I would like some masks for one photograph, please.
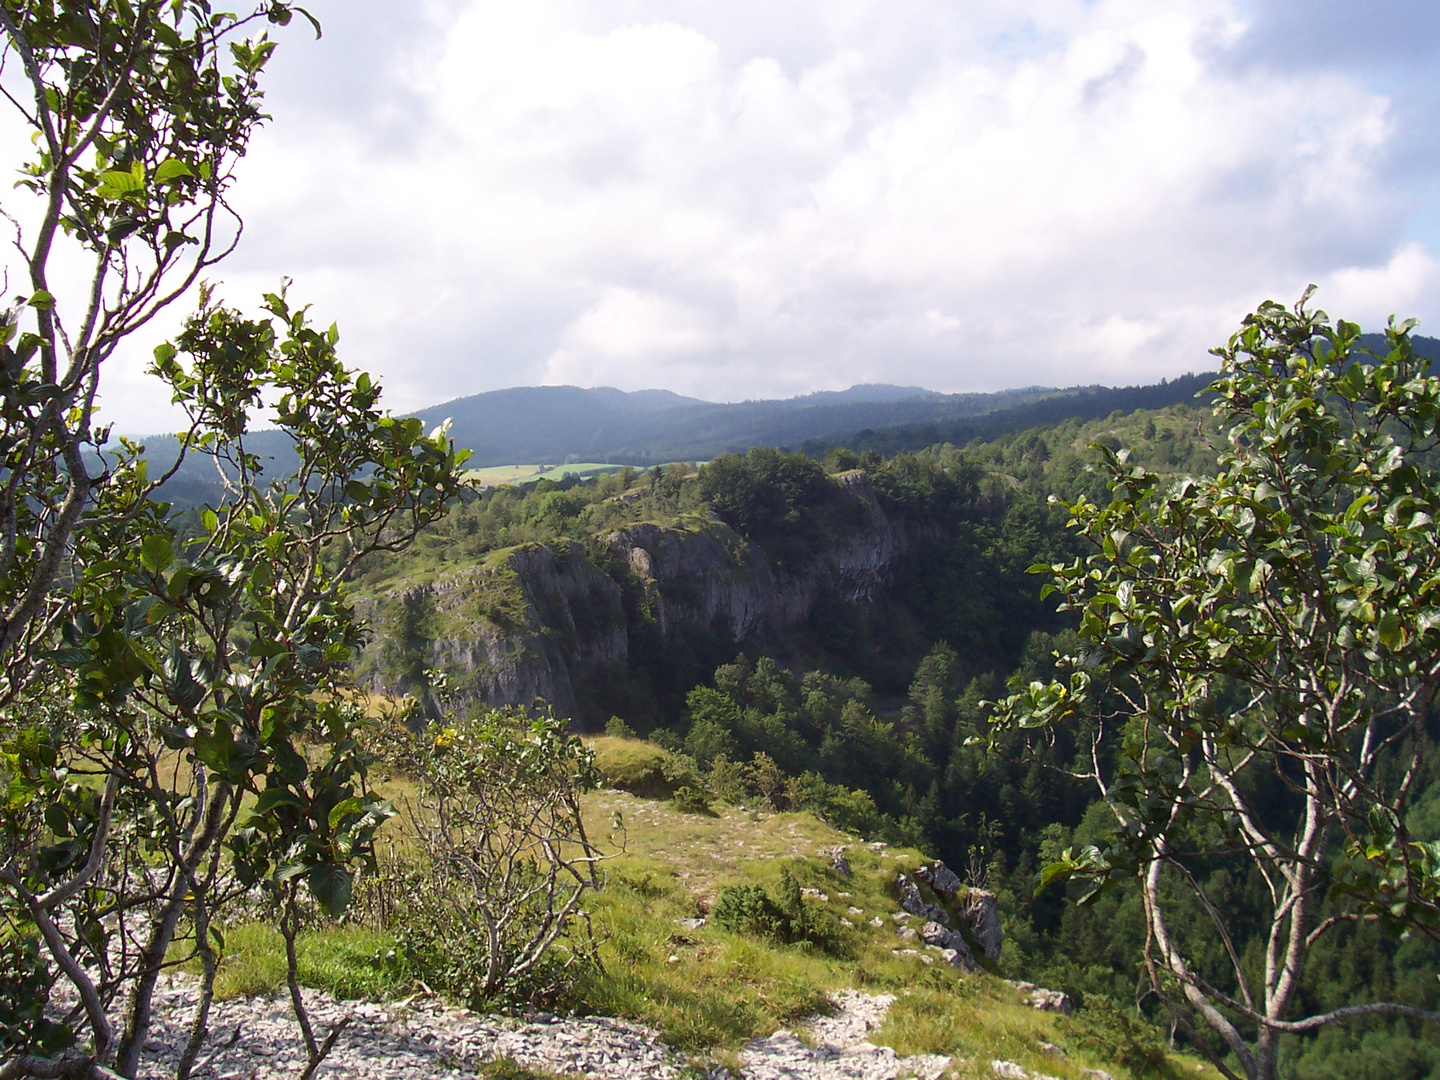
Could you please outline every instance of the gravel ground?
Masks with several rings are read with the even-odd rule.
[[[473,1077],[482,1063],[504,1056],[530,1068],[600,1080],[663,1080],[696,1075],[684,1054],[665,1045],[657,1033],[641,1025],[607,1018],[535,1015],[526,1020],[476,1014],[428,1000],[382,1004],[340,1001],[319,991],[305,992],[318,1039],[346,1016],[351,1019],[315,1076],[332,1080],[426,1080]],[[893,997],[844,991],[834,995],[836,1015],[814,1017],[797,1032],[783,1031],[750,1042],[741,1053],[744,1080],[889,1080],[911,1076],[932,1080],[943,1072],[950,1059],[931,1056],[898,1058],[892,1049],[874,1046],[865,1039],[882,1021]],[[296,1080],[305,1064],[301,1040],[286,995],[217,1002],[210,1015],[211,1040],[192,1075],[215,1080]],[[192,982],[178,978],[156,996],[156,1021],[146,1045],[141,1077],[156,1080],[169,1076],[185,1036],[196,993]]]

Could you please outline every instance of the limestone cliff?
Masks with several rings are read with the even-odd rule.
[[[671,524],[639,524],[593,538],[588,547],[576,542],[528,545],[490,553],[482,564],[447,568],[435,581],[378,597],[372,615],[384,607],[420,599],[433,611],[423,665],[442,668],[462,699],[529,706],[541,698],[561,713],[589,720],[584,686],[626,666],[636,648],[668,647],[687,634],[701,632],[733,645],[750,640],[769,647],[788,629],[809,620],[817,598],[828,590],[851,602],[873,603],[890,583],[908,545],[884,514],[864,472],[853,471],[834,478],[854,504],[849,526],[833,534],[798,573],[778,571],[764,551],[711,516],[692,516]],[[408,690],[403,679],[386,678],[380,658],[384,642],[375,642],[368,651],[365,665],[378,689]]]
[[[687,623],[724,627],[735,643],[754,637],[764,644],[783,630],[807,620],[821,590],[831,589],[850,602],[872,603],[890,581],[897,557],[896,533],[877,502],[867,476],[857,469],[834,478],[859,505],[858,524],[827,544],[799,575],[775,571],[763,551],[712,519],[688,530],[643,523],[602,538],[611,553],[623,559],[652,602],[662,635],[668,635],[677,624]]]

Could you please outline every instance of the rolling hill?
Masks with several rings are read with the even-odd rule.
[[[755,446],[776,446],[818,454],[834,444],[886,454],[946,442],[961,444],[1073,418],[1087,420],[1139,408],[1159,408],[1193,400],[1211,378],[1203,372],[1144,386],[1029,387],[990,393],[946,394],[915,387],[870,383],[786,399],[717,404],[659,389],[626,392],[611,387],[540,386],[508,388],[452,400],[414,413],[430,427],[449,419],[456,444],[474,451],[471,463],[478,468],[525,463],[605,462],[643,466],[674,461],[698,461]],[[213,497],[219,482],[209,459],[187,461],[163,490],[166,497],[178,506],[195,505]],[[293,461],[285,435],[276,431],[256,431],[247,437],[248,448],[265,459],[267,472],[283,477]],[[165,470],[175,459],[177,444],[173,436],[159,435],[143,439],[152,474]],[[1440,360],[1440,338],[1415,337],[1419,354]],[[1380,335],[1364,335],[1362,342],[1378,352],[1383,340]]]

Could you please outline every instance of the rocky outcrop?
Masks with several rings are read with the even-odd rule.
[[[998,961],[1003,943],[1004,934],[995,894],[986,890],[965,886],[959,877],[942,862],[938,861],[921,867],[916,872],[916,877],[927,884],[937,896],[951,903],[961,924],[969,930],[972,938],[991,961]]]
[[[968,887],[943,863],[938,861],[918,869],[916,876],[950,907],[928,901],[916,883],[902,872],[896,876],[902,910],[925,920],[918,934],[924,942],[948,953],[947,959],[956,966],[977,971],[981,966],[971,946],[978,946],[988,960],[993,962],[999,959],[1004,936],[995,895],[985,890]]]
[[[532,544],[490,554],[484,562],[444,573],[432,583],[395,591],[370,603],[363,613],[373,616],[383,607],[421,599],[433,609],[433,627],[421,665],[445,670],[458,697],[492,704],[529,706],[541,698],[562,714],[599,721],[607,716],[584,717],[584,688],[608,668],[622,669],[640,646],[665,648],[692,632],[727,644],[755,640],[763,647],[774,646],[787,629],[809,621],[818,599],[828,593],[859,604],[876,601],[890,584],[909,545],[887,519],[864,472],[856,470],[833,478],[854,501],[848,521],[800,570],[789,574],[776,568],[761,549],[709,515],[697,515],[668,526],[644,522],[593,539],[589,548],[575,542]],[[366,666],[377,690],[414,692],[401,678],[387,678],[383,642],[374,642],[367,652]]]
[[[420,590],[429,608],[433,632],[425,659],[426,665],[446,672],[457,698],[490,704],[530,706],[540,699],[562,715],[575,715],[577,685],[608,665],[624,664],[627,656],[626,626],[620,587],[588,558],[584,546],[571,542],[562,546],[528,545],[512,549],[487,565],[465,569],[388,598],[402,604]],[[407,685],[385,685],[383,677],[377,677],[378,688],[413,692]],[[377,642],[370,648],[376,653],[384,644]]]
[[[970,929],[973,937],[987,957],[993,961],[998,961],[1003,943],[1004,934],[995,894],[985,890],[967,888],[956,900],[960,922]]]
[[[850,602],[872,603],[891,581],[904,546],[878,503],[867,475],[857,469],[834,478],[856,502],[856,522],[819,551],[804,571],[790,575],[776,570],[762,551],[714,519],[695,520],[683,528],[640,523],[602,538],[612,555],[623,561],[643,588],[663,637],[686,625],[723,628],[735,643],[753,637],[763,642],[808,619],[821,592],[830,591]]]
[[[1027,994],[1027,1003],[1033,1008],[1039,1011],[1057,1012],[1066,1015],[1072,1015],[1074,1010],[1073,1004],[1068,994],[1064,992],[1043,988],[1029,982],[1005,980],[1008,985]]]

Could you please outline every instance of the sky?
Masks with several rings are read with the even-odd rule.
[[[1387,0],[786,0],[670,0],[309,0],[326,33],[318,42],[299,20],[282,33],[267,85],[268,124],[242,165],[233,200],[247,222],[242,247],[218,272],[226,299],[244,306],[287,276],[320,323],[339,322],[344,361],[377,374],[398,411],[517,384],[659,387],[715,401],[787,396],[875,381],[962,392],[1028,385],[1133,384],[1211,367],[1208,353],[1263,299],[1294,301],[1311,281],[1325,310],[1377,330],[1391,313],[1420,317],[1422,333],[1440,328],[1440,3]],[[122,431],[173,428],[163,390],[141,372],[163,324],[110,363],[101,406]]]

